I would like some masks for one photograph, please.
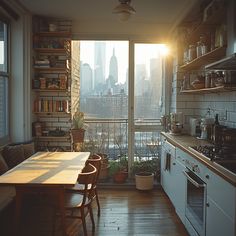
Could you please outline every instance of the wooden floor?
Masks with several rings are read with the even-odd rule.
[[[141,192],[132,188],[130,189],[101,189],[99,193],[101,205],[101,217],[97,217],[96,205],[94,206],[94,210],[96,229],[93,235],[91,231],[90,219],[87,216],[87,223],[89,235],[110,236],[116,235],[123,236],[131,236],[135,235],[140,236],[150,235],[163,236],[186,236],[188,235],[182,224],[176,214],[169,200],[163,191],[159,188],[149,192]],[[21,232],[19,235],[24,236],[47,236],[52,235],[52,228],[53,211],[49,208],[45,209],[31,206],[32,207],[25,207],[22,215]],[[4,225],[1,226],[0,236],[8,236],[12,223],[13,208],[8,210],[8,219],[6,216]],[[68,222],[68,232],[72,235],[83,235],[80,222],[76,221],[72,222]],[[56,236],[61,236],[60,225],[59,221],[56,226]],[[4,235],[2,229],[5,228]]]

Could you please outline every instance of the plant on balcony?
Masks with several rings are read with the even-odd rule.
[[[127,157],[123,156],[124,157],[119,157],[119,159],[117,160],[113,160],[109,161],[110,168],[109,171],[109,175],[113,180],[116,183],[123,183],[127,180],[128,176],[128,162]]]
[[[132,174],[135,178],[136,188],[139,190],[150,190],[153,188],[154,182],[154,177],[156,177],[156,179],[159,175],[159,160],[156,158],[154,158],[150,160],[136,161],[134,162],[132,167],[131,170]]]
[[[73,116],[72,121],[72,127],[71,132],[73,143],[82,143],[84,140],[85,127],[84,120],[84,113],[79,111],[76,111]]]
[[[91,153],[92,154],[96,154],[102,157],[102,164],[99,176],[99,182],[104,182],[108,180],[109,176],[109,170],[110,166],[108,160],[108,156],[106,152],[105,154],[106,135],[102,133],[98,138],[98,135],[91,129],[89,129],[86,137],[87,137],[84,143],[83,147],[83,151],[87,151]]]

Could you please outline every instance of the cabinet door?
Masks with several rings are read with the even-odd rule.
[[[235,220],[236,210],[236,190],[235,186],[232,185],[221,177],[216,174],[210,170],[208,168],[207,172],[207,176],[206,180],[207,186],[207,194],[217,205],[220,208],[231,218]]]
[[[177,213],[183,223],[185,222],[185,210],[186,190],[186,178],[183,173],[183,171],[185,168],[177,159],[173,161],[172,176],[172,186],[173,186],[172,190],[173,192],[172,199],[171,199]]]
[[[170,199],[171,197],[172,192],[172,188],[171,171],[171,167],[170,169],[166,169],[166,155],[167,153],[165,149],[162,149],[161,162],[161,184],[164,190],[169,197]],[[172,163],[172,158],[170,158],[170,168]]]
[[[206,219],[206,235],[209,236],[213,235],[216,236],[220,236],[225,235],[230,236],[234,236],[234,224],[233,220],[222,211],[215,203],[210,197],[207,197]]]

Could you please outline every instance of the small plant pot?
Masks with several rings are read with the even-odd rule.
[[[84,142],[84,136],[85,130],[83,129],[71,129],[71,132],[73,143],[79,143]]]
[[[102,164],[99,176],[99,181],[102,182],[106,181],[108,179],[109,175],[109,168],[110,168],[109,164]]]
[[[118,171],[120,172],[115,173],[113,177],[113,181],[116,183],[121,184],[125,182],[127,180],[128,176],[128,172],[122,171]]]
[[[135,177],[136,189],[141,190],[149,190],[153,189],[154,181],[154,174],[150,172],[142,172],[135,174]]]

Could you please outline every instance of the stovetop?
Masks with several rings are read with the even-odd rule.
[[[234,172],[232,173],[236,174],[236,152],[235,148],[228,148],[224,147],[218,148],[213,145],[198,145],[200,146],[195,146],[189,147],[192,149],[201,154],[205,157],[223,167],[229,171]]]

